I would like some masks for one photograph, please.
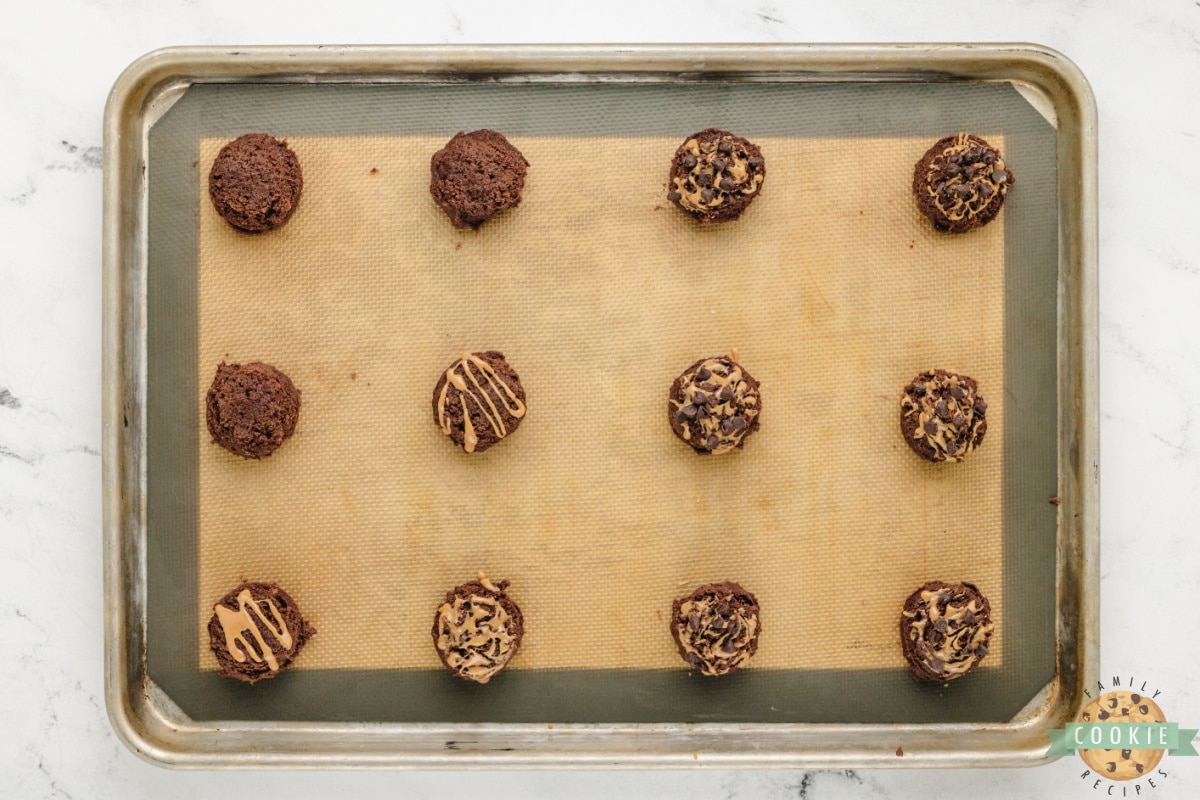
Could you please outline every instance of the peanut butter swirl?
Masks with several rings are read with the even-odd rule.
[[[716,454],[723,454],[741,446],[743,440],[755,427],[755,423],[761,411],[761,400],[756,384],[748,380],[743,368],[732,357],[715,357],[701,360],[683,373],[674,386],[669,403],[669,410],[684,439],[698,451]]]
[[[903,611],[909,645],[905,652],[910,661],[916,660],[918,666],[932,679],[949,680],[967,673],[989,652],[988,644],[994,629],[989,607],[976,588],[970,584],[944,585],[928,585],[919,591],[919,599],[914,609]]]
[[[481,572],[478,583],[464,584],[449,594],[437,611],[433,632],[436,647],[443,662],[452,673],[460,677],[484,684],[504,668],[516,652],[520,642],[523,626],[519,610],[505,594],[509,581],[490,582]]]
[[[733,582],[699,587],[690,597],[676,600],[673,622],[673,634],[684,660],[692,667],[707,676],[723,675],[745,666],[756,651],[760,628],[757,604],[753,596]]]
[[[929,161],[925,177],[925,188],[937,208],[953,223],[979,216],[992,204],[1001,204],[1013,181],[999,152],[981,139],[961,132],[954,138],[952,143]]]
[[[688,139],[675,157],[681,174],[673,175],[668,199],[689,211],[708,216],[718,209],[731,204],[733,198],[740,196],[751,198],[760,190],[765,178],[764,160],[757,147],[746,140],[726,132],[710,129]]]
[[[479,433],[475,429],[471,416],[472,408],[477,409],[498,438],[503,439],[510,431],[501,409],[514,419],[521,419],[526,414],[526,406],[514,390],[492,365],[478,354],[466,353],[447,369],[437,400],[437,422],[444,434],[451,435],[452,428],[447,409],[449,403],[460,403],[463,414],[464,451],[473,453],[479,443]]]
[[[936,369],[919,374],[906,389],[901,402],[901,428],[913,440],[910,444],[919,455],[936,462],[960,462],[980,444],[986,431],[986,416],[987,404],[978,393],[976,383],[972,378]]]
[[[243,590],[237,595],[238,609],[232,609],[220,604],[214,605],[214,612],[224,633],[226,648],[235,661],[242,663],[249,659],[255,662],[266,661],[271,670],[276,671],[280,668],[276,657],[264,637],[264,631],[270,634],[284,650],[291,650],[293,638],[275,604],[268,597],[256,602],[248,588]],[[269,620],[258,603],[266,603],[271,616]],[[242,635],[249,632],[250,640]]]

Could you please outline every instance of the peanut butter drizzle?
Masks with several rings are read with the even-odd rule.
[[[472,594],[467,597],[455,596],[453,601],[444,603],[438,609],[438,634],[436,646],[445,657],[446,664],[456,674],[484,685],[504,668],[515,652],[515,640],[511,632],[512,618],[498,599],[488,596]],[[486,590],[500,592],[495,585],[480,572],[479,582]]]
[[[267,644],[260,628],[256,623],[255,616],[285,650],[292,647],[293,640],[275,604],[268,598],[261,601],[267,603],[275,624],[271,623],[253,598],[249,589],[243,589],[237,596],[239,607],[236,611],[217,603],[213,610],[225,635],[226,648],[237,663],[244,663],[248,657],[255,662],[265,661],[272,670],[279,670],[279,665],[272,650]],[[248,630],[262,652],[261,657],[242,634]]]
[[[695,432],[700,434],[700,440],[712,454],[726,453],[736,448],[750,429],[760,410],[758,394],[745,380],[734,349],[730,358],[708,358],[685,376],[682,386],[683,401],[670,400],[685,438],[691,440]],[[705,399],[696,403],[702,394]]]
[[[698,161],[685,177],[673,177],[673,184],[680,197],[679,201],[682,206],[693,211],[704,212],[724,204],[731,195],[753,195],[758,191],[764,180],[764,173],[751,174],[748,155],[732,136],[726,134],[719,139],[702,143],[693,137],[683,145]],[[732,151],[725,156],[718,151],[719,143],[729,141],[735,143]],[[700,185],[696,179],[701,171],[714,175],[709,185]],[[716,169],[712,163],[718,156],[726,159],[725,169]],[[721,188],[721,182],[727,177],[733,182],[730,189]],[[705,190],[710,190],[709,200],[703,199]]]
[[[978,616],[983,609],[973,597],[965,605],[953,603],[955,593],[948,589],[923,590],[921,594],[922,606],[911,612],[903,612],[905,617],[913,620],[908,637],[916,643],[916,652],[931,672],[950,678],[966,673],[974,663],[988,653],[987,644],[995,628],[993,623]],[[926,638],[926,629],[931,625],[943,634],[941,645],[931,646]],[[939,602],[947,599],[946,612],[944,617]],[[938,628],[939,620],[945,620],[944,626]]]
[[[706,597],[682,602],[676,624],[678,642],[687,654],[694,654],[695,658],[685,660],[704,675],[713,676],[724,674],[742,666],[750,660],[749,644],[758,636],[758,617],[749,609],[731,606],[730,597]]]
[[[445,373],[446,380],[439,394],[438,409],[438,419],[442,432],[447,435],[451,435],[451,425],[446,412],[450,385],[454,386],[458,391],[464,419],[464,450],[469,453],[474,452],[479,440],[471,420],[467,402],[468,396],[475,403],[499,438],[504,438],[508,431],[503,418],[490,396],[469,368],[473,364],[501,402],[505,410],[514,418],[522,418],[526,412],[526,407],[513,390],[497,373],[489,363],[476,355],[466,351],[459,361],[455,362]]]
[[[940,155],[930,160],[926,175],[926,189],[937,208],[953,221],[976,216],[992,203],[997,202],[1006,195],[1011,179],[1000,154],[996,149],[965,133],[958,133],[953,144],[943,150]],[[952,175],[947,172],[950,157],[956,155],[961,157],[973,149],[981,152],[980,159],[967,164],[959,164],[957,173]],[[958,195],[958,186],[967,186],[971,191],[965,196]],[[938,193],[936,186],[943,182],[947,190],[944,195]],[[982,160],[987,154],[994,158],[993,163],[989,164]],[[973,178],[967,178],[965,170],[969,166],[972,170]],[[1004,176],[999,180],[992,178],[996,174]]]

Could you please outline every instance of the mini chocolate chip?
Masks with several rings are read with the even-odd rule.
[[[681,198],[681,194],[675,190],[673,190],[668,193],[667,197],[669,201],[674,202],[678,202]]]
[[[721,432],[726,435],[732,434],[733,428],[732,424],[730,420],[726,419],[721,421],[720,426]]]
[[[689,404],[682,407],[681,409],[681,413],[688,418],[692,418],[696,417],[697,413],[697,407]]]
[[[954,163],[948,163],[945,168],[945,173],[951,176],[955,176],[959,174],[961,170],[961,168],[958,164]]]
[[[972,166],[967,166],[964,171],[964,175],[967,180],[971,180],[975,177],[976,169]]]
[[[687,663],[694,668],[700,668],[701,664],[701,660],[698,655],[692,652],[688,652],[685,657]]]
[[[938,431],[938,427],[936,423],[932,421],[927,421],[923,427],[926,434],[931,435],[935,435]]]
[[[1000,183],[1007,181],[1008,177],[1007,171],[1000,169],[992,171],[990,177],[993,182]]]
[[[731,153],[734,148],[734,143],[730,140],[726,139],[721,141],[720,141],[717,147],[718,151],[727,154]]]
[[[952,386],[949,391],[952,397],[957,400],[962,400],[964,396],[964,390],[959,386]]]
[[[712,373],[707,367],[702,365],[695,375],[695,380],[701,382],[706,380],[710,377]]]
[[[717,609],[717,613],[723,617],[728,617],[731,612],[731,607],[728,602],[723,601],[719,605]]]
[[[726,177],[720,182],[720,187],[723,191],[727,192],[731,192],[735,189],[736,185],[735,181],[731,177]]]
[[[995,164],[996,156],[994,152],[988,151],[983,156],[983,162],[988,165]]]
[[[712,164],[715,169],[719,171],[723,170],[727,167],[728,163],[728,159],[720,157],[716,157],[718,158],[713,159]]]
[[[929,663],[932,671],[937,672],[941,672],[944,668],[944,662],[941,660],[936,658],[932,658]]]
[[[947,160],[951,163],[956,164],[960,164],[962,160],[962,155],[956,153],[949,156]]]
[[[697,185],[703,187],[711,185],[713,178],[713,176],[711,172],[707,170],[703,170],[695,175],[695,181]]]
[[[721,389],[719,396],[722,401],[731,402],[734,398],[734,392],[731,386],[726,386]]]
[[[926,392],[925,384],[918,382],[914,382],[910,387],[910,392],[913,396],[918,397],[924,396]]]
[[[703,405],[708,399],[706,394],[702,391],[698,390],[694,392],[692,402],[698,405]]]
[[[682,164],[685,168],[690,169],[696,166],[698,162],[697,161],[696,157],[689,153],[685,155],[682,159]]]
[[[956,191],[959,196],[963,198],[969,197],[973,191],[970,185],[966,184],[960,184],[956,187]]]
[[[979,416],[983,416],[986,414],[987,404],[982,397],[978,397],[975,401],[973,407],[975,414]]]
[[[964,622],[967,624],[972,625],[976,623],[978,619],[974,612],[967,608],[964,615]]]
[[[701,193],[702,201],[706,203],[710,202],[714,199],[715,195],[714,191],[710,188],[704,188]]]
[[[707,439],[705,444],[708,450],[715,450],[719,443],[718,438],[714,435],[710,435]]]
[[[715,630],[724,630],[727,624],[726,620],[718,616],[709,623],[709,628]]]
[[[943,419],[947,419],[950,417],[948,404],[945,399],[941,399],[936,403],[935,410],[937,416]]]
[[[748,165],[753,169],[757,169],[763,166],[764,160],[762,157],[755,156],[748,159]]]
[[[703,420],[707,419],[710,415],[706,407],[702,405],[696,406],[696,418],[699,420]]]
[[[747,422],[745,417],[740,416],[736,416],[731,419],[731,423],[735,430],[741,430],[747,427]]]
[[[934,627],[937,631],[944,633],[948,631],[948,622],[944,619],[940,619],[935,622]]]
[[[966,419],[962,414],[956,414],[953,418],[952,422],[955,426],[960,428],[965,425]]]
[[[949,455],[953,455],[957,453],[959,448],[957,444],[953,441],[948,441],[946,445],[946,451]]]
[[[990,184],[986,183],[980,185],[979,190],[980,194],[984,197],[989,197],[994,194],[994,190]]]
[[[688,415],[681,408],[675,416],[675,420],[678,424],[682,424],[688,420]]]
[[[983,656],[987,655],[990,651],[986,644],[982,644],[978,645],[975,651],[978,655]]]

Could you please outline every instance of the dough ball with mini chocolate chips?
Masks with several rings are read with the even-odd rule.
[[[701,455],[726,453],[743,447],[746,439],[758,430],[762,406],[758,382],[732,357],[721,356],[701,359],[690,366],[674,381],[669,391],[668,408],[669,422],[674,433]]]
[[[507,595],[508,580],[492,582],[483,573],[479,573],[478,580],[460,585],[448,592],[444,602],[436,611],[432,632],[433,641],[439,657],[448,670],[457,677],[483,684],[502,671],[516,653],[524,635],[523,618],[518,605]]]
[[[455,227],[476,229],[500,212],[519,205],[529,164],[520,151],[498,132],[482,129],[468,133],[458,133],[432,157],[430,190],[434,200],[446,213]]]
[[[688,596],[674,600],[671,622],[671,632],[681,656],[689,666],[707,676],[715,676],[731,673],[745,666],[756,652],[761,628],[758,603],[755,596],[733,581],[702,585]]]
[[[517,429],[527,412],[526,396],[518,375],[500,352],[489,351],[474,353],[466,352],[443,372],[433,391],[433,417],[442,432],[468,453],[481,452],[502,440]]]
[[[920,209],[937,230],[953,233],[961,233],[985,225],[998,215],[1014,180],[999,151],[980,138],[966,133],[939,139],[917,163],[914,170],[913,191]]]
[[[235,454],[247,459],[262,459],[270,456],[294,433],[300,408],[300,393],[288,376],[269,364],[254,362],[243,364],[228,364],[221,362],[206,397],[206,423],[215,443]]]
[[[723,222],[736,220],[760,192],[765,178],[765,161],[759,148],[748,140],[711,127],[691,136],[678,148],[671,166],[668,187],[668,199],[701,223]]]
[[[208,627],[211,648],[220,666],[220,674],[253,684],[258,680],[274,677],[292,664],[308,639],[316,633],[315,629],[303,619],[293,598],[276,583],[250,582],[237,586],[216,603]]]
[[[958,678],[975,669],[988,653],[988,646],[994,629],[988,601],[972,583],[950,584],[933,580],[918,589],[905,601],[900,619],[900,630],[903,653],[914,675],[923,681],[944,682]]]
[[[931,462],[960,462],[982,443],[987,427],[987,404],[978,392],[976,380],[937,368],[920,374],[904,389],[900,411],[900,425],[905,441],[916,454]]]
[[[302,173],[298,158],[285,142],[262,132],[242,135],[224,146],[216,156],[209,175],[209,194],[216,211],[230,225],[242,231],[252,233],[266,232],[280,227],[290,219],[297,206],[303,185]]]

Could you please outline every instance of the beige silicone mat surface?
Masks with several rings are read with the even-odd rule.
[[[199,426],[197,658],[202,669],[214,668],[204,631],[214,601],[243,579],[273,579],[286,586],[318,630],[295,669],[439,668],[428,631],[444,591],[482,571],[508,580],[526,619],[526,638],[510,668],[680,668],[666,622],[673,598],[704,582],[735,579],[758,596],[764,631],[751,669],[903,669],[896,624],[903,599],[926,579],[972,580],[990,597],[998,631],[985,670],[1003,665],[1002,492],[1004,458],[1005,216],[967,236],[938,235],[910,199],[911,169],[932,139],[754,137],[768,161],[764,191],[739,222],[703,229],[665,200],[667,166],[682,137],[511,136],[531,164],[522,205],[473,232],[456,230],[428,196],[429,158],[448,136],[291,137],[306,178],[299,210],[283,229],[257,237],[236,233],[217,217],[205,194],[208,167],[225,138],[202,138],[199,150],[198,365],[195,425]],[[696,359],[733,349],[762,385],[762,428],[739,453],[701,458],[674,438],[666,421],[666,391],[673,378]],[[244,461],[208,443],[202,395],[220,362],[267,361],[288,373],[303,393],[296,436],[267,461]],[[500,349],[521,376],[530,410],[518,432],[483,454],[466,455],[441,434],[431,418],[431,392],[442,371],[465,350]],[[897,429],[900,388],[918,372],[935,366],[975,376],[989,405],[987,440],[963,465],[927,465],[908,450]],[[1002,134],[974,131],[1004,149]]]

